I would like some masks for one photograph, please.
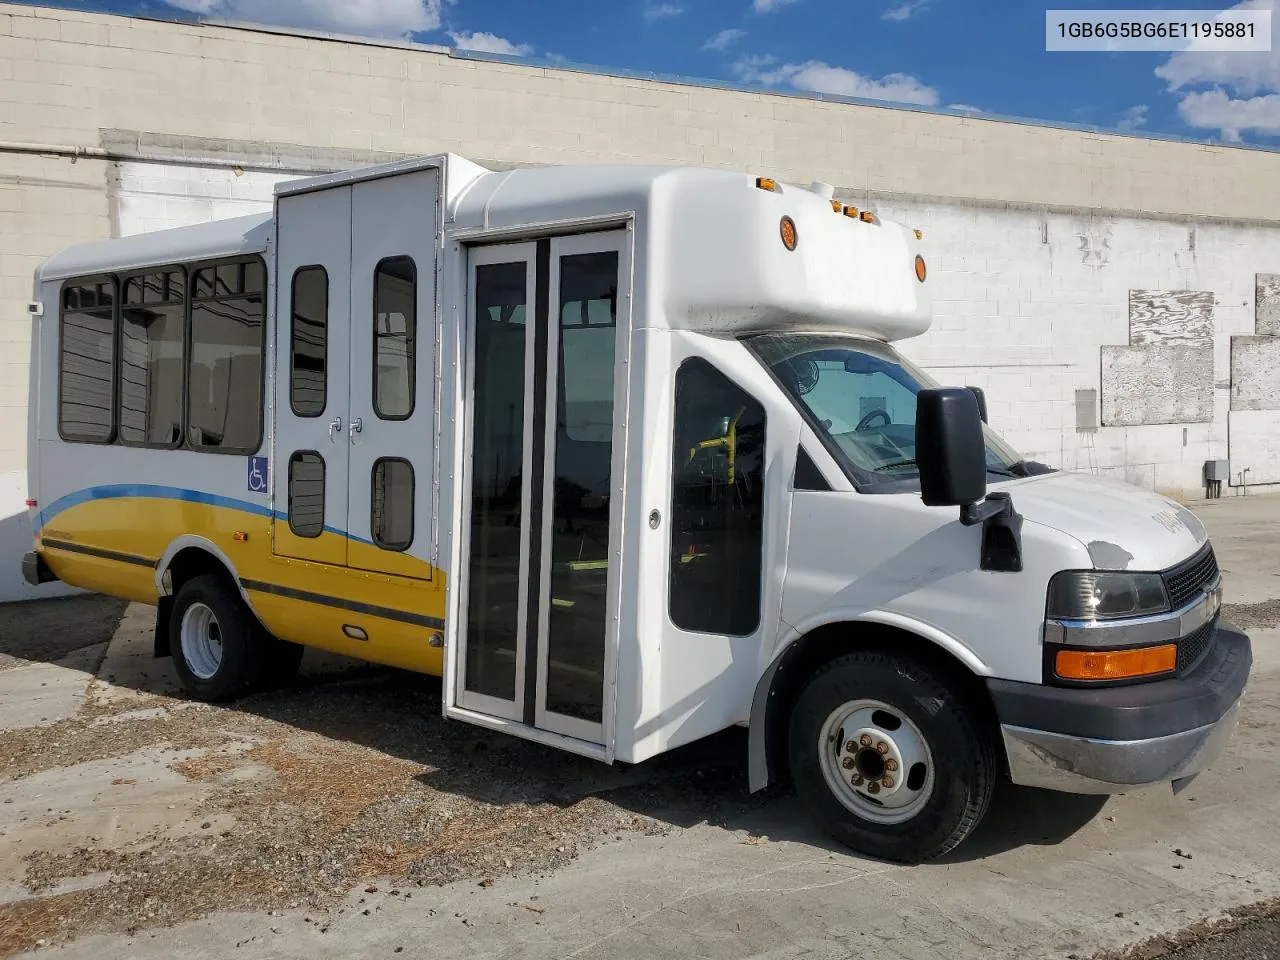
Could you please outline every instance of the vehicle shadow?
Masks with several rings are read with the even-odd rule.
[[[565,809],[593,797],[636,815],[681,828],[703,825],[745,833],[748,838],[804,843],[841,855],[856,856],[826,836],[785,785],[751,795],[747,787],[747,731],[736,727],[635,765],[605,764],[511,736],[442,718],[441,680],[307,650],[300,675],[285,687],[252,695],[218,709],[254,716],[335,741],[358,745],[423,768],[413,779],[427,788],[493,806],[546,804]],[[984,858],[1027,844],[1058,844],[1090,822],[1106,799],[1070,797],[1004,785],[978,832],[943,862],[952,863]],[[65,652],[105,641],[121,621],[127,605],[100,597],[86,596],[0,607],[0,654],[14,647],[25,658],[55,660]],[[177,700],[168,660],[151,670],[135,672],[116,681],[137,692]],[[150,631],[122,630],[112,644],[112,653],[150,657]],[[14,624],[38,625],[11,634]],[[138,649],[119,650],[121,643]]]

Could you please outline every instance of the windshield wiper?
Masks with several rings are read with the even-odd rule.
[[[912,466],[916,465],[916,459],[906,459],[879,465],[873,468],[876,471],[886,470],[891,469],[908,466]]]

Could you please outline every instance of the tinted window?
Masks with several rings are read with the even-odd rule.
[[[114,310],[115,298],[114,280],[96,280],[68,284],[63,291],[60,332],[59,433],[65,440],[106,443],[113,439],[115,336]]]
[[[291,530],[299,537],[316,538],[324,531],[325,462],[317,452],[301,451],[293,454],[289,462],[288,517]]]
[[[561,260],[561,296],[573,298],[561,302],[561,365],[575,374],[563,381],[561,423],[572,440],[600,443],[612,440],[617,254],[610,252],[566,257]]]
[[[325,411],[327,395],[326,364],[327,356],[328,278],[324,267],[304,267],[295,273],[292,286],[291,368],[290,402],[293,412],[300,417],[318,417]]]
[[[178,445],[182,438],[184,328],[185,324],[184,275],[179,271],[163,271],[130,278],[124,285],[121,325],[119,388],[119,434],[121,442],[130,445],[168,448]]]
[[[690,631],[743,636],[756,631],[760,621],[763,535],[765,412],[757,401],[700,358],[686,361],[677,372],[674,414],[672,537],[670,585],[670,617],[677,627]]]
[[[414,407],[416,340],[416,266],[410,257],[397,257],[380,262],[376,269],[374,288],[374,404],[377,415],[384,419],[405,419],[411,415]]]
[[[373,499],[371,528],[373,541],[381,548],[394,551],[404,551],[412,544],[414,533],[414,473],[411,464],[404,459],[384,458],[374,462],[372,492]]]
[[[191,348],[189,365],[187,442],[193,449],[243,453],[256,451],[261,441],[262,407],[262,366],[265,290],[260,265],[237,263],[203,267],[196,272],[193,285],[195,291],[191,311]]]

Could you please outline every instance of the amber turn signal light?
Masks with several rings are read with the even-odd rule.
[[[916,254],[914,267],[915,269],[915,275],[920,282],[924,282],[926,278],[926,265],[922,256]]]
[[[794,221],[788,216],[784,216],[780,222],[780,233],[782,241],[788,251],[793,251],[796,249],[798,238],[796,227]]]
[[[776,181],[770,178],[760,177],[755,180],[757,188],[771,192],[780,192]]]
[[[1177,663],[1177,644],[1166,644],[1160,646],[1108,651],[1063,650],[1057,652],[1055,659],[1055,672],[1061,679],[1091,681],[1122,680],[1156,675],[1175,671]]]

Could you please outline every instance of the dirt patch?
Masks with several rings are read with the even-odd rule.
[[[1096,955],[1092,960],[1159,960],[1166,957],[1175,957],[1192,947],[1280,916],[1280,900],[1273,899],[1239,907],[1228,911],[1220,917],[1202,920],[1174,934],[1157,936],[1123,949]]]
[[[82,595],[67,598],[0,604],[0,671],[29,662],[55,662],[82,648],[108,642],[123,616],[127,602],[97,595]]]
[[[596,845],[693,822],[733,817],[765,801],[746,792],[743,739],[735,732],[636,768],[612,767],[441,718],[439,680],[389,670],[371,669],[327,681],[308,681],[225,708],[161,696],[147,702],[148,709],[105,715],[88,707],[77,717],[41,729],[15,730],[0,740],[0,796],[13,795],[34,773],[117,757],[120,766],[103,774],[113,790],[133,790],[138,750],[174,758],[165,768],[205,789],[186,832],[163,826],[125,843],[83,842],[61,847],[28,849],[21,859],[29,897],[0,907],[0,956],[97,933],[136,933],[225,910],[270,911],[306,906],[322,918],[354,886],[386,883],[406,893],[457,880],[549,873]]]
[[[1280,626],[1280,600],[1274,599],[1263,602],[1250,604],[1223,604],[1223,618],[1229,623],[1241,630],[1269,629]]]

